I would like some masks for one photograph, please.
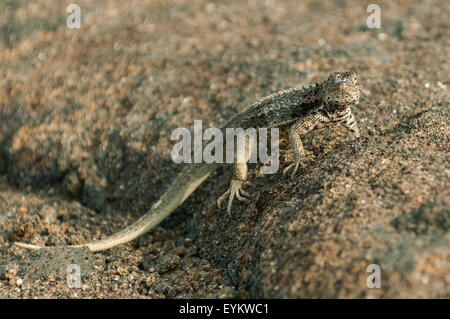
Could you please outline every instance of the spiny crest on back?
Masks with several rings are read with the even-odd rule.
[[[281,96],[291,93],[295,91],[305,91],[313,89],[317,87],[317,83],[316,85],[315,83],[308,86],[301,86],[293,87],[273,93],[264,97],[263,97],[254,103],[253,106],[261,105],[262,104],[270,100],[272,100],[280,97]]]

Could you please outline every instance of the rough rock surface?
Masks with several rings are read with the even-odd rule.
[[[450,112],[448,86],[450,40],[448,36],[450,7],[447,1],[380,1],[382,29],[367,29],[365,4],[348,1],[171,1],[77,1],[82,11],[82,28],[73,30],[66,27],[66,3],[47,0],[1,1],[0,5],[0,297],[141,298],[207,297],[370,298],[450,297]],[[207,127],[217,125],[258,98],[277,90],[323,80],[330,72],[345,69],[358,71],[363,88],[360,103],[353,108],[363,137],[352,141],[343,127],[327,128],[306,136],[304,145],[316,158],[292,180],[281,175],[259,176],[257,165],[249,166],[253,204],[234,203],[232,216],[215,206],[215,200],[228,186],[231,171],[226,167],[217,171],[175,212],[156,229],[129,244],[100,253],[66,249],[29,252],[11,245],[12,240],[51,245],[76,244],[110,235],[146,212],[181,168],[170,160],[171,132],[178,127],[191,128],[195,119],[202,119]],[[70,263],[80,265],[82,280],[80,289],[69,288],[64,271]],[[366,286],[368,264],[381,266],[381,289],[371,289]],[[283,165],[293,157],[284,142],[281,151]]]

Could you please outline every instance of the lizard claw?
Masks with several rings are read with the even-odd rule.
[[[227,196],[230,192],[230,189],[228,189],[222,196],[217,199],[217,206],[220,208],[223,201]]]
[[[219,208],[224,200],[229,196],[227,208],[227,212],[231,215],[231,211],[232,203],[235,197],[236,197],[237,200],[246,202],[250,202],[250,200],[243,196],[251,197],[251,195],[243,189],[243,185],[247,185],[250,183],[238,180],[233,180],[232,179],[230,188],[217,200],[217,204]]]
[[[291,176],[292,180],[295,176],[299,168],[305,168],[305,164],[308,162],[313,161],[315,157],[312,152],[304,152],[302,156],[301,155],[302,160],[297,159],[292,163],[286,167],[283,171],[283,175],[285,175],[292,167],[293,169]]]
[[[293,167],[294,167],[293,172],[292,171],[291,176],[292,180],[294,178],[297,171],[300,165],[300,162],[297,161],[297,162],[292,163],[283,170],[283,175],[284,175]]]

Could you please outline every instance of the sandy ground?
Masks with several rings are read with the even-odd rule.
[[[0,2],[0,298],[249,298],[415,298],[450,297],[450,244],[449,43],[450,6],[448,1],[380,1],[382,29],[367,29],[366,4],[352,1],[106,1],[78,0],[82,16],[81,29],[68,29],[66,6],[73,1],[23,0]],[[197,118],[214,127],[261,97],[284,88],[325,80],[330,72],[349,69],[358,73],[363,88],[360,101],[353,109],[363,137],[353,141],[343,127],[326,128],[306,136],[303,144],[316,157],[292,180],[280,173],[268,176],[258,174],[259,165],[250,165],[252,204],[236,203],[230,216],[214,202],[227,188],[232,171],[227,167],[218,170],[172,215],[152,231],[129,244],[96,254],[83,250],[63,249],[29,252],[12,245],[13,240],[50,245],[78,244],[114,233],[146,212],[182,168],[170,160],[171,132],[178,127],[191,128]],[[381,271],[381,288],[367,288],[369,264],[379,264]],[[67,279],[67,266],[78,265],[82,276],[80,288],[72,288]],[[284,138],[281,150],[283,168],[293,158]]]

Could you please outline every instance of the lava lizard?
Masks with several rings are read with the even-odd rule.
[[[332,124],[341,123],[351,131],[354,137],[359,137],[359,131],[350,107],[359,100],[361,87],[354,72],[347,71],[331,73],[327,80],[304,87],[296,87],[274,93],[259,100],[231,118],[222,129],[222,133],[227,128],[258,128],[289,127],[289,140],[290,146],[294,153],[294,162],[284,169],[283,174],[292,169],[292,177],[294,176],[306,154],[302,146],[301,136],[313,130]],[[152,206],[148,212],[128,227],[104,239],[70,247],[87,247],[93,252],[105,250],[130,241],[150,230],[157,225],[188,198],[191,194],[212,172],[223,164],[219,163],[192,163],[185,166],[166,191]],[[227,211],[230,212],[233,199],[236,198],[241,201],[246,201],[249,196],[243,187],[247,179],[247,162],[234,162],[234,172],[230,187],[218,200],[218,207],[228,197]],[[14,243],[18,246],[33,250],[45,247],[23,243]],[[248,142],[245,147],[248,148]]]

